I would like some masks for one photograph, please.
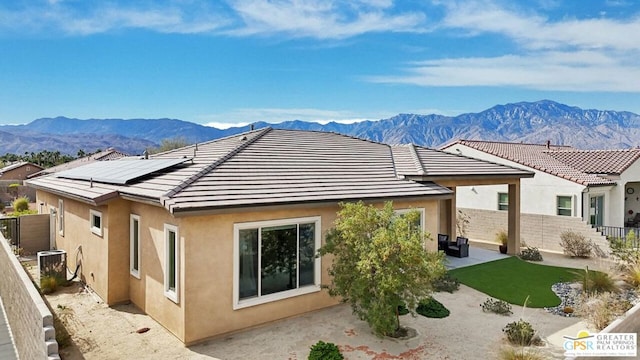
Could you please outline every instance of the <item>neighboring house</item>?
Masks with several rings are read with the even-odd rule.
[[[327,271],[331,260],[314,256],[323,243],[325,233],[332,228],[340,202],[362,200],[379,206],[390,200],[399,211],[414,208],[421,213],[421,226],[435,238],[437,233],[455,234],[455,184],[508,184],[512,198],[518,203],[520,178],[534,176],[531,172],[411,145],[391,146],[331,133],[267,128],[158,154],[149,159],[131,158],[92,164],[29,180],[28,184],[37,189],[37,198],[53,216],[53,245],[70,252],[69,259],[81,258],[81,278],[109,305],[130,301],[165,327],[186,344],[337,304],[320,286],[330,281]],[[519,212],[516,205],[510,212],[510,242],[519,243]],[[433,241],[424,245],[435,251],[437,244]]]
[[[577,218],[588,224],[598,227],[624,227],[640,210],[640,149],[610,150],[581,150],[570,147],[547,144],[531,144],[466,140],[459,140],[442,147],[444,151],[529,170],[535,173],[535,177],[522,180],[521,210],[522,214],[534,214],[548,216],[547,221],[554,221],[560,225],[562,218]],[[498,186],[467,187],[458,189],[457,206],[483,212],[484,220],[494,212],[504,211],[511,205],[505,186]],[[568,227],[575,226],[575,222],[565,219]],[[542,232],[544,227],[540,226],[537,232]]]
[[[40,166],[29,162],[18,162],[13,164],[0,168],[0,180],[19,180],[21,181],[27,179],[31,175],[40,171],[44,169]]]
[[[97,152],[65,163],[55,166],[48,168],[42,170],[29,176],[29,178],[37,177],[74,168],[92,163],[96,161],[105,161],[116,160],[125,157],[130,156],[123,152],[117,150],[113,148],[109,148],[106,150]]]

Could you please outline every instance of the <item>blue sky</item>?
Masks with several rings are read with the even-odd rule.
[[[0,124],[26,123],[40,117],[65,116],[79,118],[175,118],[219,127],[261,121],[277,122],[296,119],[318,122],[372,120],[408,113],[455,115],[483,110],[497,104],[548,99],[584,108],[640,112],[640,3],[630,0],[580,1],[532,0],[528,1],[382,0],[270,0],[231,0],[227,1],[175,0],[151,1],[17,0],[0,3]]]

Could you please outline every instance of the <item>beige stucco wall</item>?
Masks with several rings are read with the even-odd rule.
[[[234,223],[320,216],[322,237],[332,227],[338,210],[338,204],[300,207],[288,210],[261,210],[202,216],[174,217],[161,207],[122,200],[115,200],[100,208],[69,199],[64,199],[65,225],[64,237],[56,231],[56,248],[68,250],[70,267],[74,263],[76,249],[81,246],[82,269],[81,278],[109,305],[129,300],[161,324],[186,344],[311,311],[336,304],[338,299],[329,298],[325,290],[236,310],[233,309],[233,257]],[[176,225],[180,242],[179,255],[180,266],[178,292],[179,301],[175,303],[164,295],[165,224]],[[425,228],[434,240],[440,228],[441,201],[435,200],[413,201],[394,201],[395,209],[425,208]],[[140,264],[139,279],[129,273],[129,227],[131,213],[140,216]],[[91,233],[89,225],[89,209],[102,211],[103,237]],[[46,203],[43,209],[58,208],[58,197],[38,191],[38,201]],[[321,259],[321,283],[328,283],[327,270],[331,259]],[[435,241],[427,242],[427,248],[434,250],[438,247]]]
[[[222,334],[315,310],[338,303],[337,299],[329,297],[326,291],[322,291],[240,309],[233,311],[233,227],[235,223],[321,216],[321,229],[322,237],[332,226],[339,209],[337,205],[314,208],[240,213],[186,218],[182,221],[181,234],[185,241],[184,247],[186,256],[184,269],[187,274],[183,288],[187,295],[185,319],[186,325],[185,343],[191,343],[209,337]],[[408,202],[396,201],[393,206],[397,209],[415,207],[425,208],[425,229],[431,233],[437,234],[438,222],[438,201],[420,202]],[[321,284],[329,283],[327,272],[331,262],[329,258],[322,258]],[[434,240],[428,243],[429,249],[437,249],[437,244]]]

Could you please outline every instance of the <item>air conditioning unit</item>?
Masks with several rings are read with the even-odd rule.
[[[66,282],[67,278],[66,274],[67,270],[67,254],[65,250],[52,250],[48,251],[41,251],[37,253],[38,266],[40,273],[40,284],[43,284],[43,279],[50,278],[55,278],[58,285],[62,285]]]

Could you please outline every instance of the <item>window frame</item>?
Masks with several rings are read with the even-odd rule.
[[[399,209],[394,209],[394,212],[398,215],[403,215],[409,213],[410,211],[417,210],[420,214],[420,230],[424,232],[425,230],[425,209],[423,208],[403,208]]]
[[[497,206],[497,210],[500,211],[508,211],[509,201],[508,192],[498,192],[497,195],[498,195]],[[501,200],[501,195],[505,195],[506,197],[506,203],[502,203]]]
[[[178,228],[177,226],[169,224],[164,224],[164,232],[165,244],[164,248],[165,252],[164,260],[164,295],[173,302],[179,304],[180,279],[180,240]],[[174,289],[170,289],[170,285],[169,280],[170,276],[169,271],[170,254],[169,249],[169,235],[171,231],[175,234],[174,247],[174,279]]]
[[[90,215],[89,219],[90,223],[90,231],[94,234],[101,237],[103,236],[103,223],[102,212],[98,211],[99,210],[90,209]],[[94,225],[95,221],[93,220],[97,218],[100,219],[100,227],[97,227]]]
[[[267,227],[307,224],[314,223],[314,239],[315,253],[321,246],[321,216],[312,216],[314,217],[292,218],[240,223],[234,224],[233,261],[233,310],[236,310],[249,307],[281,300],[297,296],[318,292],[321,290],[321,258],[319,257],[314,260],[314,282],[310,285],[306,285],[292,289],[264,295],[259,294],[255,297],[247,299],[239,299],[240,287],[240,262],[239,258],[240,254],[239,244],[240,240],[239,234],[240,230],[254,229],[258,229],[258,249],[260,249],[261,239],[261,229]],[[260,265],[260,251],[258,261]],[[299,265],[295,268],[299,270]],[[298,244],[299,242],[299,233],[298,235]]]
[[[65,229],[64,222],[64,200],[62,199],[58,199],[58,232],[60,236],[64,237],[64,227]]]
[[[573,207],[574,203],[572,195],[557,195],[556,198],[556,215],[559,216],[573,216]],[[570,203],[570,207],[568,208],[563,207],[562,209],[560,206],[560,199],[563,198],[569,198]],[[560,211],[563,210],[569,210],[569,214],[561,214]]]
[[[140,253],[140,232],[141,234],[140,225],[140,216],[135,214],[130,214],[130,274],[136,278],[140,279],[140,270],[141,266],[140,259],[141,258]],[[134,229],[134,222],[137,222],[137,229]],[[138,262],[137,263],[137,268],[134,268],[134,263]]]

